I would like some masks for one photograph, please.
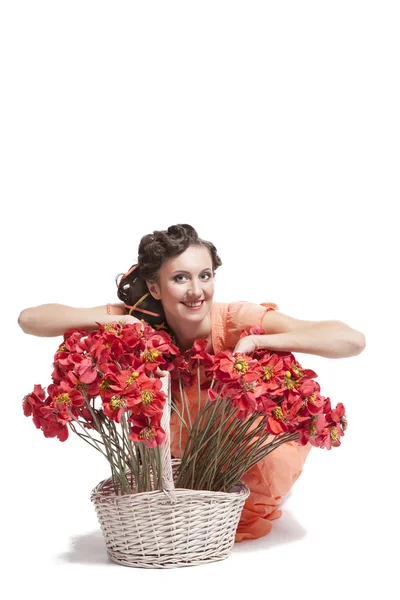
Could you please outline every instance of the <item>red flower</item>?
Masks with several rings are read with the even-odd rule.
[[[94,382],[98,375],[97,371],[91,359],[87,357],[83,357],[80,355],[75,354],[70,357],[74,364],[74,370],[80,382],[84,384],[90,384]]]
[[[64,381],[71,386],[75,388],[88,398],[93,398],[99,395],[100,388],[100,377],[97,373],[97,378],[90,384],[82,383],[73,371],[68,371],[64,376]],[[57,383],[60,384],[62,379]]]
[[[128,324],[121,328],[120,337],[121,341],[124,346],[126,351],[129,351],[129,353],[135,353],[142,351],[145,347],[146,343],[146,339],[145,330],[143,322],[140,323]]]
[[[128,403],[129,401],[127,397],[119,394],[114,394],[102,399],[102,405],[105,415],[113,421],[120,423],[122,414],[129,408]]]
[[[344,435],[342,428],[338,425],[332,425],[324,428],[323,433],[316,438],[316,442],[318,443],[318,447],[325,448],[329,450],[334,446],[340,446],[340,437]]]
[[[303,369],[297,361],[292,353],[288,353],[290,354],[283,358],[284,368],[285,370],[289,370],[294,378],[298,379],[302,379],[303,377],[312,378],[318,376],[315,372],[311,370]]]
[[[268,351],[258,362],[260,370],[260,378],[267,390],[278,390],[282,384],[283,378],[284,376],[283,363],[282,359],[275,354],[271,355]]]
[[[301,422],[300,436],[298,441],[299,445],[305,445],[308,443],[318,448],[320,445],[318,441],[319,436],[323,433],[326,425],[326,420],[324,415],[320,413]]]
[[[147,447],[152,448],[160,445],[163,441],[165,437],[165,432],[160,425],[160,419],[156,418],[152,419],[142,414],[129,419],[132,425],[130,435],[130,439],[135,442],[143,442]]]
[[[209,388],[207,392],[208,399],[210,402],[214,402],[218,397],[219,396],[215,391],[214,389],[210,388]]]
[[[69,415],[70,410],[75,417],[76,415],[76,409],[83,406],[85,402],[85,400],[80,391],[71,387],[66,381],[61,381],[59,385],[52,384],[48,386],[48,392],[50,399],[50,405],[52,409],[66,417],[65,415]],[[71,415],[67,419],[72,420]]]
[[[299,422],[296,416],[296,413],[285,398],[281,403],[270,410],[270,414],[267,418],[267,430],[271,433],[275,435],[286,432],[294,432],[298,430]]]
[[[243,378],[244,381],[248,382],[256,380],[258,376],[258,372],[255,370],[257,363],[257,361],[244,354],[238,353],[233,355],[231,351],[216,353],[215,358],[213,371],[216,379],[223,382],[234,381]]]
[[[128,397],[137,394],[138,388],[138,384],[148,380],[148,378],[142,369],[141,371],[131,368],[127,369],[118,370],[115,374],[109,369],[100,382],[101,396],[104,398],[108,398],[114,395],[119,394]]]
[[[249,391],[241,394],[236,397],[233,403],[238,409],[237,413],[235,415],[239,420],[243,420],[252,415],[256,411],[257,407],[257,402],[254,393]]]
[[[46,395],[45,391],[40,384],[35,384],[34,387],[34,391],[30,394],[25,396],[23,400],[23,411],[25,416],[31,416],[34,410],[39,408],[43,403],[45,399]]]
[[[147,347],[152,350],[157,350],[161,353],[172,356],[176,356],[180,354],[179,348],[173,344],[170,336],[164,331],[159,331],[149,337],[147,343]]]
[[[287,414],[285,409],[284,402],[283,404],[272,409],[271,414],[267,419],[267,428],[269,432],[275,435],[288,431],[287,420]]]
[[[203,365],[206,370],[206,374],[208,377],[212,370],[214,363],[214,357],[205,351],[208,344],[208,341],[204,339],[197,339],[193,344],[189,356],[189,363],[192,369],[197,369],[197,365],[199,364]]]
[[[186,351],[184,354],[176,357],[173,361],[173,369],[171,373],[171,386],[173,391],[177,391],[179,394],[179,386],[177,384],[180,378],[183,385],[188,387],[192,386],[194,381],[195,381],[196,375],[191,369],[188,354]]]
[[[61,441],[65,441],[68,437],[68,430],[65,419],[59,417],[60,416],[51,404],[51,398],[46,396],[43,388],[39,385],[34,385],[34,392],[24,398],[23,407],[25,416],[32,416],[34,425],[43,431],[45,437],[57,437]]]
[[[39,426],[43,433],[46,438],[50,438],[57,437],[61,441],[65,441],[68,437],[68,429],[67,425],[59,421],[56,414],[53,412],[44,413],[43,409],[40,409],[40,413],[37,417],[37,421]]]
[[[266,392],[265,388],[262,384],[258,385],[256,381],[247,382],[242,379],[234,382],[232,385],[224,385],[223,395],[231,397],[231,403],[239,409],[235,415],[238,419],[243,420],[259,410],[259,402]]]
[[[311,380],[307,380],[306,384],[300,387],[300,392],[303,398],[301,407],[298,411],[299,416],[306,417],[310,414],[311,415],[315,415],[321,412],[325,403],[325,398],[319,394],[317,390],[321,389],[318,383]],[[315,385],[309,385],[309,383],[313,384]]]
[[[153,378],[155,379],[149,379],[140,383],[137,388],[137,391],[129,397],[129,407],[133,413],[151,416],[159,415],[162,413],[166,398],[165,393],[161,391],[162,383],[160,379]]]
[[[340,423],[343,427],[345,430],[347,427],[347,420],[345,414],[345,408],[343,404],[342,403],[338,403],[335,409],[331,411],[331,419],[336,423]]]

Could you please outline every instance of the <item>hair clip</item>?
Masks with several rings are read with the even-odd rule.
[[[132,314],[134,310],[153,316],[157,317],[161,317],[161,315],[144,309],[139,308],[137,305],[141,303],[144,299],[150,295],[150,293],[148,292],[145,294],[132,306],[125,304],[125,307],[130,309],[128,314]]]
[[[169,329],[168,328],[165,323],[164,321],[160,324],[155,324],[153,327],[158,330],[164,329],[165,330]]]
[[[124,274],[121,278],[121,280],[125,278],[139,266],[139,264],[137,263],[135,264],[129,269],[127,273]]]

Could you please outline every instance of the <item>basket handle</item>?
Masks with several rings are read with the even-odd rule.
[[[165,376],[161,377],[162,386],[162,390],[167,396],[165,403],[161,420],[161,426],[166,434],[164,439],[160,446],[162,474],[162,488],[164,492],[173,502],[177,502],[173,477],[170,444],[170,424],[171,402],[171,377],[169,371]]]

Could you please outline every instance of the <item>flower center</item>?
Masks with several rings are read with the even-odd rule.
[[[59,403],[57,404],[71,405],[71,400],[68,394],[67,393],[63,393],[59,395],[54,399],[54,402]]]
[[[278,420],[283,420],[284,418],[283,412],[281,408],[282,407],[277,407],[272,411],[274,415],[274,417]]]
[[[243,383],[242,387],[244,391],[254,391],[256,388],[256,382],[250,382],[248,383]]]
[[[118,395],[116,395],[111,398],[110,403],[110,407],[114,410],[118,410],[118,409],[123,407],[126,405],[126,401],[125,397]]]
[[[272,366],[268,366],[263,369],[264,372],[263,377],[264,382],[265,381],[267,381],[273,377],[274,372],[274,368]]]
[[[293,364],[292,363],[291,367],[293,371],[298,377],[302,376],[303,372],[303,370],[299,367]]]
[[[286,371],[285,376],[285,384],[287,388],[287,389],[292,390],[296,387],[296,383],[291,379],[291,373],[290,371]]]
[[[316,400],[316,394],[314,393],[305,399],[305,403],[306,405],[309,401],[310,402],[314,404],[315,404]]]
[[[330,436],[332,441],[337,441],[339,438],[338,431],[337,427],[332,427],[330,430]]]
[[[234,367],[235,370],[240,373],[246,373],[248,369],[248,364],[246,360],[242,358],[238,358],[235,362]]]
[[[142,359],[146,362],[155,362],[158,357],[161,353],[159,351],[155,350],[145,350],[142,354]]]
[[[79,391],[85,393],[89,390],[90,386],[89,384],[85,384],[80,382],[78,382],[75,386]]]
[[[143,439],[151,439],[155,434],[156,433],[154,427],[147,426],[142,429],[139,435],[140,438]]]
[[[104,324],[104,329],[109,332],[113,333],[117,333],[117,331],[113,326],[112,324],[108,323],[106,324]]]
[[[131,385],[139,376],[139,374],[138,372],[134,372],[127,378],[126,383],[127,385]]]
[[[141,392],[142,400],[143,404],[146,405],[150,404],[153,400],[153,396],[152,392],[151,392],[147,390]]]

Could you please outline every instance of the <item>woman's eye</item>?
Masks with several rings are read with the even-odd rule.
[[[174,280],[176,281],[177,279],[183,277],[187,277],[184,275],[179,275],[175,276]],[[203,273],[202,276],[204,276],[204,275],[208,278],[209,278],[212,276],[208,273]]]

